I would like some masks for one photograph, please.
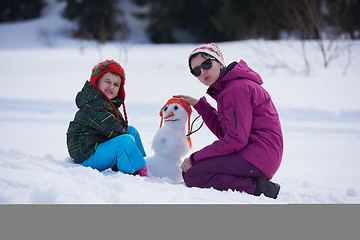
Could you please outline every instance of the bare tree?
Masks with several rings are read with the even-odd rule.
[[[308,39],[308,32],[307,27],[308,29],[308,24],[305,17],[304,18],[303,13],[304,9],[299,7],[298,2],[299,1],[284,0],[282,1],[275,1],[275,2],[277,6],[281,11],[285,19],[284,20],[284,24],[287,25],[292,28],[297,29],[298,34],[300,35],[302,54],[304,61],[305,67],[304,72],[309,75],[310,70],[310,66],[309,61],[307,56],[305,42],[306,44],[306,39]]]
[[[305,72],[310,72],[310,66],[305,47],[306,40],[314,39],[318,45],[322,58],[323,65],[326,69],[332,60],[338,57],[339,52],[338,50],[337,41],[339,38],[340,32],[334,23],[339,20],[336,11],[330,11],[326,0],[283,0],[281,1],[276,1],[277,6],[280,8],[287,25],[292,28],[297,29],[297,33],[302,41],[302,53],[306,67]],[[341,0],[332,3],[332,9],[338,8]],[[331,24],[326,20],[330,19],[335,22]]]
[[[123,27],[117,29],[117,39],[120,43],[119,49],[119,53],[123,61],[123,62],[127,63],[129,59],[128,58],[128,54],[130,49],[134,42],[138,41],[142,36],[145,32],[148,24],[146,17],[151,9],[150,4],[146,4],[142,6],[137,5],[130,0],[123,0],[119,2],[118,8],[121,9],[121,14],[118,15],[118,22],[122,23]],[[144,17],[138,17],[142,15]]]

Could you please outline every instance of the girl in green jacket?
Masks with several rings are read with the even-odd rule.
[[[67,134],[67,144],[69,153],[74,162],[87,167],[91,167],[100,171],[110,168],[115,171],[120,171],[127,174],[133,173],[142,176],[147,176],[146,163],[144,158],[146,155],[138,131],[133,127],[128,125],[126,110],[124,103],[125,97],[125,92],[124,88],[125,80],[125,74],[123,69],[115,60],[107,60],[100,63],[93,68],[90,80],[86,82],[83,88],[76,96],[76,104],[79,109],[75,115],[74,120],[70,122]],[[118,108],[122,105],[125,119],[122,116]]]

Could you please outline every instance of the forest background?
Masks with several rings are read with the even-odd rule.
[[[360,39],[360,19],[360,1],[356,0],[224,0],[110,0],[59,0],[67,3],[62,16],[75,22],[77,27],[73,29],[71,33],[74,37],[84,39],[94,39],[102,43],[113,40],[126,41],[134,41],[134,31],[145,31],[151,43],[184,43],[233,41],[251,39],[275,40],[280,39],[297,39],[306,40]],[[46,5],[46,0],[1,0],[0,5],[0,22],[6,22],[19,21],[39,17],[42,10]],[[134,18],[138,24],[134,26]]]

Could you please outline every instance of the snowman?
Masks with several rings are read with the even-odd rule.
[[[190,131],[190,121],[191,109],[189,104],[177,98],[171,98],[160,111],[161,121],[159,130],[156,133],[153,138],[152,145],[152,150],[154,151],[154,155],[146,159],[148,169],[150,176],[161,177],[166,177],[176,182],[182,182],[181,168],[182,158],[188,152],[191,147],[191,139],[187,136],[185,126],[188,121],[188,134]]]

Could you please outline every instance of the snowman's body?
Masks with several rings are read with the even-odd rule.
[[[182,181],[181,170],[182,157],[189,151],[189,147],[186,135],[185,126],[188,118],[188,114],[184,108],[178,103],[172,103],[165,106],[162,111],[164,118],[164,125],[156,133],[153,138],[152,145],[152,149],[154,152],[153,156],[146,159],[147,163],[147,168],[149,172],[150,176],[161,177],[167,177],[174,181],[178,182]]]

